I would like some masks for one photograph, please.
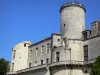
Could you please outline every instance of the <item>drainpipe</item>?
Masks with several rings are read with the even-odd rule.
[[[71,64],[71,48],[68,48],[70,49],[66,49],[70,51],[70,66]],[[71,75],[71,66],[70,69],[70,74],[68,75]]]
[[[70,66],[71,64],[71,48],[69,49],[70,51]],[[71,75],[71,67],[70,69],[70,75]]]

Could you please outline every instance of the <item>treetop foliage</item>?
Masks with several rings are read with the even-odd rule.
[[[1,75],[5,75],[9,69],[8,70],[9,63],[10,62],[4,59],[5,58],[0,58],[0,75],[3,74]]]
[[[100,75],[100,56],[98,56],[95,62],[95,63],[92,64],[91,70],[91,74],[89,75]]]

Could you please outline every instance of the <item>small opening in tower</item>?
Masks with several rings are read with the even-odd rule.
[[[60,41],[60,39],[57,40]]]
[[[26,47],[26,44],[24,44],[24,47]]]
[[[65,28],[65,23],[64,26]]]
[[[86,71],[85,69],[85,73],[88,73],[87,69]]]

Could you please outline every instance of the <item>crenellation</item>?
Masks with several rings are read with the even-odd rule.
[[[83,34],[84,40],[87,40],[92,38],[99,37],[100,35],[100,20],[96,21],[95,21],[91,23],[91,29],[90,30],[86,30],[82,32]]]

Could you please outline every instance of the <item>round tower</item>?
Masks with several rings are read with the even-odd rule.
[[[66,3],[61,6],[60,11],[61,26],[60,28],[61,32],[62,39],[82,39],[82,31],[86,30],[85,29],[85,14],[86,10],[82,4],[75,2],[68,2],[70,3]]]
[[[83,61],[83,48],[82,35],[82,31],[86,30],[85,29],[85,14],[86,10],[84,6],[81,4],[77,2],[68,2],[70,3],[65,3],[65,4],[61,6],[60,11],[61,26],[60,29],[61,27],[61,36],[62,40],[61,45],[66,49],[64,50],[68,50],[71,52],[69,53],[70,55],[69,61],[70,60]]]
[[[28,66],[28,60],[27,62],[28,56],[28,46],[30,46],[32,44],[31,41],[26,41],[22,42],[13,47],[12,52],[12,57],[11,64],[10,71],[17,71],[23,69],[28,68],[27,64]]]

